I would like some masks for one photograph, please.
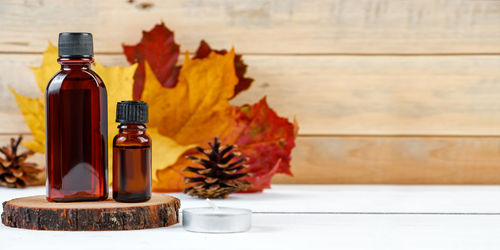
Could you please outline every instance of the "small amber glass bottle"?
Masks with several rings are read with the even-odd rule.
[[[146,124],[148,121],[148,110],[147,103],[140,101],[122,101],[117,104],[116,121],[120,123],[118,134],[114,137],[113,144],[113,199],[120,202],[141,202],[149,200],[151,196],[151,148],[152,144],[151,139],[146,133]]]

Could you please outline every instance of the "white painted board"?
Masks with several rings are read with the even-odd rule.
[[[226,200],[216,200],[217,205],[250,208],[254,211],[252,228],[249,232],[236,234],[214,234],[192,233],[183,230],[181,225],[165,228],[130,231],[104,232],[70,232],[36,231],[0,226],[0,249],[179,249],[398,249],[500,249],[500,202],[498,198],[500,194],[500,187],[494,186],[387,186],[333,185],[274,185],[272,189],[260,194],[237,194]],[[0,201],[21,196],[43,194],[44,188],[28,188],[23,190],[9,189],[0,189]],[[181,199],[181,207],[206,206],[203,200],[190,198],[182,194],[173,194]]]

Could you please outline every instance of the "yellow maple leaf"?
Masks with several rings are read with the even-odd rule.
[[[234,49],[225,55],[213,53],[208,57],[203,59],[190,59],[187,53],[179,75],[178,82],[175,88],[163,88],[146,62],[145,69],[145,86],[141,99],[149,104],[150,127],[156,129],[160,136],[164,136],[179,145],[186,145],[182,147],[176,147],[177,153],[181,153],[190,148],[189,144],[200,144],[212,140],[214,135],[222,133],[230,123],[234,115],[234,108],[227,102],[233,95],[234,88],[238,81],[235,73],[234,62]],[[181,169],[171,167],[176,161],[179,155],[168,158],[172,161],[153,164],[154,190],[160,191],[178,191],[182,189],[184,174]],[[157,144],[157,139],[153,137],[153,153]]]

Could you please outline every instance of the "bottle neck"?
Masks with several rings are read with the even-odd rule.
[[[136,134],[140,135],[145,134],[146,129],[146,125],[144,124],[127,124],[123,123],[118,126],[119,132],[119,133],[128,134]]]
[[[61,70],[86,70],[90,69],[91,62],[95,62],[94,61],[93,57],[59,57],[57,61],[60,65],[61,63]]]

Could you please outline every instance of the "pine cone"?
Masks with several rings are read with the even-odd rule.
[[[17,140],[11,137],[10,147],[6,146],[0,148],[0,185],[13,188],[22,188],[40,181],[40,173],[45,170],[38,167],[36,163],[32,163],[26,162],[28,157],[34,154],[34,152],[29,150],[25,151],[18,155],[18,148],[22,139],[21,135]],[[1,157],[3,153],[3,157]]]
[[[221,146],[216,136],[213,143],[208,143],[211,148],[206,150],[200,147],[195,148],[209,159],[203,159],[192,156],[188,156],[193,162],[201,165],[201,168],[188,166],[182,170],[197,174],[193,177],[185,177],[185,183],[194,183],[189,187],[183,191],[192,196],[197,196],[203,198],[226,198],[231,193],[246,190],[251,184],[245,180],[241,180],[241,178],[252,175],[249,173],[244,173],[240,171],[250,166],[243,163],[249,160],[246,158],[241,158],[241,152],[235,152],[236,145],[231,145]]]

